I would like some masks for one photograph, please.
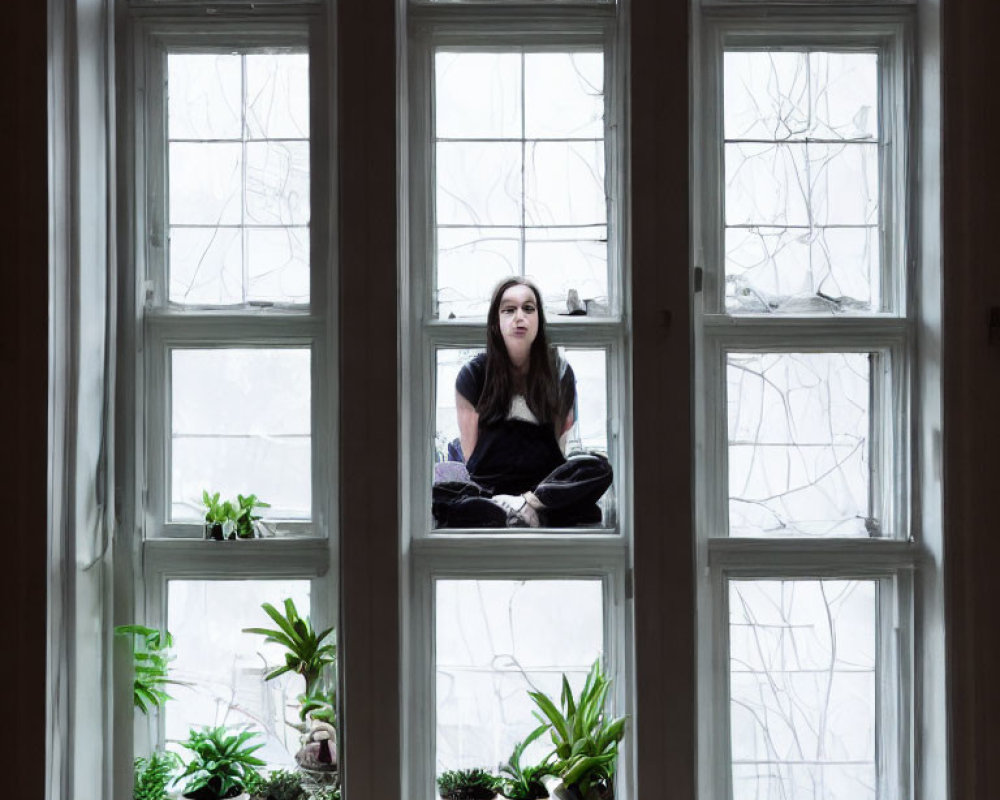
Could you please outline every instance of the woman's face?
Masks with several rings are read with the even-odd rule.
[[[499,327],[509,354],[513,357],[523,357],[528,353],[538,333],[539,317],[537,302],[534,292],[527,286],[518,284],[510,287],[503,293],[499,306]]]

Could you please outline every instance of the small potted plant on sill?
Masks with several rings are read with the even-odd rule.
[[[254,755],[264,744],[248,744],[258,734],[252,731],[229,734],[224,725],[213,728],[207,727],[199,731],[191,730],[187,741],[180,744],[194,754],[182,773],[174,780],[175,784],[187,778],[182,795],[191,800],[222,800],[244,796],[248,790],[255,790],[260,781],[260,776],[256,769],[266,764]]]
[[[240,539],[256,538],[258,534],[257,523],[262,517],[253,513],[256,509],[270,508],[270,504],[260,500],[255,494],[244,496],[238,493],[236,504],[229,500],[221,501],[219,491],[211,495],[204,489],[202,499],[206,510],[204,528],[204,538],[218,541]]]
[[[606,713],[605,704],[611,681],[602,673],[599,660],[593,664],[578,698],[574,698],[567,679],[563,674],[560,709],[542,692],[528,692],[541,712],[535,715],[550,730],[557,760],[553,770],[557,777],[548,776],[542,779],[551,796],[560,800],[614,800],[613,781],[618,753],[618,745],[624,735],[625,717],[610,719]]]
[[[475,768],[471,769],[446,771],[437,778],[438,793],[443,800],[491,800],[496,797],[501,784],[498,778],[485,770]]]
[[[549,726],[545,723],[530,733],[525,740],[516,744],[508,761],[500,767],[501,794],[509,800],[539,800],[550,797],[542,781],[543,777],[553,774],[554,766],[551,761],[551,753],[541,763],[531,766],[521,766],[521,759],[526,748],[548,730]]]

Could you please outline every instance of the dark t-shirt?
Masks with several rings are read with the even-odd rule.
[[[467,469],[474,481],[496,493],[517,494],[534,489],[542,479],[565,461],[557,439],[553,423],[539,424],[521,419],[508,419],[488,425],[480,422],[477,443],[472,454],[466,454]],[[475,407],[478,403],[485,385],[486,375],[486,354],[481,352],[463,366],[456,381],[456,390]],[[557,361],[560,389],[560,404],[562,420],[573,407],[575,400],[575,377],[568,363],[559,357]]]

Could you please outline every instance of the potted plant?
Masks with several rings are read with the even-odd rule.
[[[183,796],[192,800],[222,800],[239,796],[249,789],[255,789],[261,778],[255,767],[264,766],[264,762],[253,755],[264,744],[248,744],[257,734],[251,730],[229,735],[224,725],[213,728],[207,727],[199,731],[191,730],[187,741],[180,744],[194,754],[182,773],[174,780],[175,784],[188,778],[183,790]]]
[[[204,538],[220,541],[241,538],[255,538],[257,534],[256,522],[263,517],[253,513],[256,509],[270,508],[270,504],[260,500],[254,493],[247,496],[238,493],[236,503],[229,500],[221,501],[219,492],[210,495],[207,490],[203,490],[202,502],[206,509],[204,528]]]
[[[285,647],[285,664],[268,673],[264,680],[271,680],[287,672],[295,672],[303,676],[306,691],[298,697],[300,705],[299,715],[301,723],[293,725],[305,734],[303,746],[296,755],[298,765],[314,772],[331,773],[337,769],[336,718],[336,695],[334,679],[323,680],[336,666],[336,644],[328,639],[334,634],[332,627],[317,633],[308,618],[300,617],[292,599],[286,598],[284,602],[284,615],[268,602],[261,606],[278,628],[244,628],[244,632],[262,635],[268,641]]]
[[[542,782],[542,778],[553,773],[554,767],[551,761],[552,754],[548,755],[540,764],[532,766],[522,766],[520,762],[525,749],[550,728],[547,724],[543,724],[530,733],[525,740],[516,744],[508,761],[500,767],[501,779],[501,793],[509,800],[538,800],[550,796]]]
[[[535,716],[550,730],[557,760],[555,769],[559,782],[545,781],[551,796],[576,800],[611,800],[613,796],[613,779],[618,753],[618,744],[624,735],[625,717],[610,719],[605,712],[605,704],[611,681],[602,673],[598,659],[593,665],[578,698],[574,698],[566,676],[562,679],[561,708],[557,708],[548,696],[540,692],[528,692],[542,713]]]
[[[271,772],[260,780],[253,789],[251,793],[251,800],[307,800],[308,795],[302,784],[302,776],[295,772],[279,769]]]
[[[235,529],[237,538],[255,538],[257,534],[256,522],[263,518],[259,515],[254,515],[253,510],[260,508],[270,508],[270,504],[259,500],[254,493],[245,497],[241,494],[237,494],[237,505],[234,510]]]
[[[134,760],[133,800],[167,800],[167,787],[170,782],[171,775],[178,766],[179,760],[175,754],[167,752],[154,752],[148,759],[139,757]]]
[[[437,778],[438,794],[445,800],[491,800],[496,797],[500,782],[498,778],[485,770],[476,768],[472,769],[446,771]]]
[[[173,660],[173,656],[168,652],[173,643],[171,633],[140,625],[139,624],[115,626],[115,635],[128,635],[132,637],[133,662],[133,698],[134,706],[147,715],[150,707],[160,707],[171,698],[162,687],[167,684],[184,685],[168,677],[169,662]]]
[[[220,501],[219,491],[210,496],[207,490],[203,490],[203,503],[206,508],[204,531],[204,538],[220,541],[235,538],[235,510],[231,501]]]

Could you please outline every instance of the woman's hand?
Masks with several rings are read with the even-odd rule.
[[[479,415],[472,403],[461,394],[456,391],[456,400],[457,418],[460,434],[460,442],[465,463],[468,464],[478,440],[478,427]]]

